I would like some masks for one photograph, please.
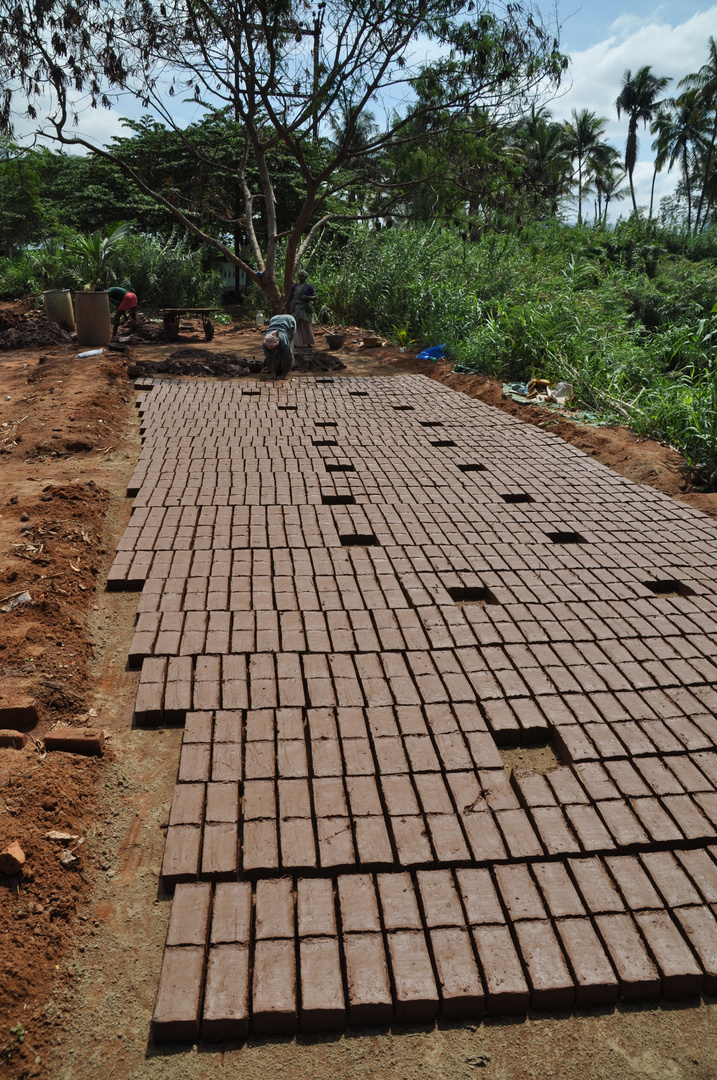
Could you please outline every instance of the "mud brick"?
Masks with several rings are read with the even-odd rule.
[[[709,851],[696,849],[692,850],[677,851],[673,852],[701,894],[701,899],[710,903],[717,903],[717,864],[710,856]]]
[[[665,796],[662,800],[663,805],[676,822],[682,832],[688,840],[707,838],[713,838],[716,834],[714,828],[689,795],[680,796]]]
[[[476,862],[490,862],[504,859],[508,856],[500,833],[491,812],[486,807],[481,811],[460,813],[460,819]]]
[[[596,802],[618,798],[620,794],[608,776],[605,770],[600,764],[593,762],[576,764],[575,769],[576,775],[592,800]]]
[[[490,733],[482,731],[466,731],[464,733],[467,744],[476,767],[483,769],[502,767],[502,760],[494,739]]]
[[[528,811],[531,820],[546,850],[549,855],[579,853],[581,849],[578,842],[568,826],[563,811],[560,807],[555,806],[551,807],[538,807]]]
[[[297,881],[297,907],[298,931],[301,938],[307,937],[336,936],[337,932],[333,886],[331,880],[312,878],[302,878]]]
[[[226,944],[215,947],[210,950],[207,968],[202,1025],[202,1037],[210,1041],[238,1040],[247,1037],[249,1026],[249,950],[246,945]]]
[[[544,919],[547,917],[541,898],[527,866],[521,865],[497,866],[495,870],[496,881],[509,916],[512,921]]]
[[[293,940],[257,940],[254,955],[252,995],[252,1030],[254,1034],[291,1034],[296,1030],[297,1018],[295,945]]]
[[[245,657],[241,655],[226,655],[221,658],[221,705],[224,710],[230,710],[245,709],[249,707],[247,678]],[[219,662],[219,657],[205,657],[207,661],[215,660]],[[218,695],[218,676],[216,686]],[[217,705],[212,706],[217,709],[221,706]]]
[[[249,659],[249,681],[251,689],[251,709],[258,709],[275,708],[278,704],[276,683],[274,667],[274,657],[270,654],[254,654]]]
[[[388,949],[390,957],[396,996],[396,1020],[406,1022],[419,1022],[433,1019],[438,1012],[439,998],[429,954],[423,932],[404,931],[388,933],[387,937]]]
[[[556,923],[556,929],[564,950],[574,974],[576,1003],[580,1006],[587,1006],[613,1003],[617,1000],[619,987],[617,978],[591,923],[587,917],[562,919]]]
[[[239,820],[239,784],[207,784],[207,801],[204,816],[204,821],[212,821],[235,822]]]
[[[583,724],[583,731],[597,748],[599,756],[603,759],[622,758],[625,753],[625,748],[613,731],[606,723]]]
[[[571,859],[568,864],[577,884],[579,890],[589,910],[592,914],[623,912],[624,906],[613,883],[600,860],[594,857],[581,859]]]
[[[650,796],[651,792],[631,763],[625,760],[607,761],[604,766],[613,780],[620,794],[624,797],[637,797]]]
[[[380,931],[379,912],[373,877],[367,873],[356,875],[342,875],[337,878],[337,884],[343,931],[347,934]]]
[[[279,863],[276,821],[261,820],[259,821],[245,821],[243,826],[242,863],[245,873],[260,870],[278,869]]]
[[[353,1025],[374,1025],[390,1023],[393,1009],[388,969],[382,936],[377,933],[345,933],[343,937],[343,948],[347,979],[349,1023]]]
[[[709,994],[717,993],[717,921],[708,907],[681,907],[674,911],[674,918],[680,925],[692,949],[698,958],[704,973],[704,991]]]
[[[308,781],[302,778],[297,779],[281,779],[278,783],[279,802],[282,819],[293,818],[310,818],[312,813],[311,804],[311,798]]]
[[[554,792],[559,804],[565,805],[574,804],[589,804],[589,799],[582,786],[569,768],[561,767],[545,774],[547,780]]]
[[[643,912],[635,916],[638,924],[657,963],[662,979],[662,990],[666,997],[683,997],[690,994],[699,994],[702,989],[703,979],[702,972],[679,931],[666,911]]]
[[[457,817],[453,814],[428,814],[425,818],[428,826],[434,850],[439,862],[458,862],[470,860],[470,855]]]
[[[320,862],[322,867],[346,867],[356,862],[350,820],[346,817],[317,817],[316,821],[319,855]]]
[[[302,778],[308,776],[308,765],[305,742],[294,739],[278,739],[277,744],[278,763],[279,775],[283,778]]]
[[[530,994],[519,958],[517,954],[507,927],[503,925],[474,926],[472,931],[485,982],[487,994],[487,1012],[494,1015],[504,1013],[519,1013],[527,1011],[530,1001]]]
[[[312,770],[315,776],[322,777],[339,777],[343,775],[343,766],[338,738],[316,738],[312,737],[311,747],[312,751]]]
[[[518,770],[513,770],[512,778],[519,792],[523,805],[530,808],[537,807],[553,807],[557,804],[555,797],[544,776],[536,773]]]
[[[656,757],[643,757],[635,760],[635,766],[655,794],[659,796],[668,795],[682,794],[685,790],[671,771]]]
[[[275,774],[275,748],[273,742],[263,741],[259,742],[246,742],[245,749],[244,773],[247,780],[256,779],[273,778]]]
[[[504,769],[498,770],[480,770],[478,776],[482,791],[488,806],[493,810],[519,810],[519,803],[514,791],[508,780]]]
[[[644,866],[650,875],[658,891],[664,899],[668,908],[672,909],[685,905],[699,904],[701,899],[693,884],[675,858],[670,852],[651,852],[642,854],[640,858]]]
[[[415,815],[419,813],[418,804],[411,780],[408,776],[383,776],[380,781],[388,813],[393,816],[410,815]]]
[[[209,922],[211,902],[211,887],[210,883],[196,883],[177,884],[174,894],[166,942],[166,946],[182,946],[187,945],[206,946],[209,929]]]
[[[518,858],[541,857],[544,853],[543,848],[530,823],[525,811],[519,809],[499,811],[494,816],[502,834],[506,846],[512,858]]]
[[[201,743],[183,743],[180,756],[178,779],[179,783],[206,782],[210,777],[211,755],[211,748],[209,744]]]
[[[276,879],[259,880],[256,885],[255,918],[255,936],[257,941],[272,938],[294,938],[294,894],[292,880],[289,876]]]
[[[216,822],[205,824],[203,837],[201,875],[203,880],[231,880],[236,878],[238,867],[238,830],[236,822]]]
[[[660,993],[661,984],[658,972],[648,954],[632,919],[627,914],[597,915],[596,922],[598,931],[605,945],[618,977],[621,996],[627,1000],[635,1000],[658,997]]]
[[[301,979],[301,1020],[302,1032],[321,1031],[342,1029],[346,1022],[346,1012],[338,943],[335,937],[302,938],[299,948]]]
[[[374,738],[374,749],[379,770],[383,775],[392,775],[406,773],[410,771],[400,738],[396,737]]]
[[[386,826],[381,816],[354,818],[355,841],[359,863],[375,867],[393,865],[394,858]]]
[[[436,755],[431,738],[427,736],[406,736],[404,742],[411,769],[414,773],[431,772],[437,773],[440,769],[440,764]]]
[[[579,917],[585,915],[585,909],[568,875],[566,868],[561,862],[532,863],[532,869],[541,890],[551,916],[555,919],[567,917]]]
[[[215,741],[212,748],[212,759],[211,772],[212,780],[220,783],[238,781],[242,774],[242,748],[240,742],[219,742]]]
[[[169,827],[166,838],[161,874],[162,881],[165,887],[171,889],[178,883],[195,881],[199,873],[202,831],[200,827],[191,825],[178,825]]]
[[[335,710],[335,714],[342,741],[367,738],[367,730],[364,710],[358,708],[342,707]],[[335,730],[333,724],[325,734],[333,736]]]
[[[202,825],[205,796],[205,785],[201,783],[175,784],[172,804],[169,819],[170,826],[179,825]]]
[[[215,713],[215,717],[213,739],[214,743],[226,743],[241,742],[242,724],[242,713],[238,711],[232,711],[220,710]]]
[[[618,847],[626,848],[647,843],[648,837],[629,807],[627,803],[622,800],[612,800],[604,802],[598,802],[596,806]]]
[[[345,771],[347,776],[372,776],[375,772],[375,765],[369,741],[365,738],[359,739],[342,739],[342,746],[345,764]]]
[[[434,735],[435,744],[443,769],[450,771],[466,770],[472,768],[472,761],[462,735],[457,732],[439,733]]]
[[[313,779],[314,806],[317,817],[346,816],[348,812],[342,778],[338,777]]]
[[[622,893],[628,908],[634,911],[645,909],[662,909],[664,905],[651,883],[644,870],[636,858],[625,856],[607,858],[605,862]]]
[[[465,920],[461,904],[451,872],[447,870],[437,870],[435,871],[419,871],[416,876],[426,923],[428,928],[445,927],[464,927]]]
[[[313,826],[309,818],[283,818],[279,824],[282,864],[287,869],[298,869],[305,870],[314,869],[317,865]]]
[[[453,805],[441,773],[426,773],[413,776],[424,813],[453,814]]]
[[[604,851],[614,850],[615,845],[593,806],[565,806],[565,813],[585,852]]]
[[[531,985],[531,1002],[535,1007],[554,1008],[566,1007],[573,1003],[575,995],[574,983],[566,964],[559,943],[549,922],[545,920],[519,922],[514,926],[523,960],[528,972]]]
[[[714,786],[700,771],[686,755],[676,754],[665,759],[665,763],[678,778],[687,792],[692,793],[714,791]]]
[[[250,940],[252,908],[252,894],[251,885],[245,882],[225,882],[216,884],[212,917],[210,940],[212,945],[231,943],[247,944]]]
[[[521,726],[510,705],[503,699],[483,701],[483,704],[490,730],[501,745],[518,745],[521,735]]]
[[[188,712],[185,720],[185,724],[183,736],[183,743],[210,743],[212,740],[212,712]]]
[[[204,970],[204,947],[199,947],[165,948],[151,1027],[154,1042],[187,1042],[197,1040],[199,1033],[199,1023]]]
[[[656,798],[639,798],[630,800],[631,807],[645,828],[653,842],[662,843],[682,840],[683,835],[672,819],[662,807]]]
[[[391,816],[390,824],[400,866],[411,866],[420,865],[432,862],[434,858],[424,821],[421,816]]]
[[[433,929],[430,933],[430,942],[435,964],[441,998],[441,1014],[446,1019],[454,1019],[462,1017],[480,1017],[485,1009],[485,998],[469,935],[464,928]]]
[[[376,879],[383,916],[384,927],[388,930],[422,930],[422,924],[411,877],[407,872],[397,874],[379,874]]]
[[[456,878],[467,916],[470,925],[496,924],[505,922],[505,917],[488,870],[482,869],[457,869]]]
[[[272,708],[250,709],[246,715],[245,729],[247,742],[273,741],[275,737],[275,724],[274,720],[275,714]]]
[[[397,653],[386,652],[381,654],[381,662],[386,676],[388,680],[393,700],[396,705],[420,705],[422,701],[421,695],[414,684],[407,665],[403,656]]]
[[[297,708],[281,708],[276,710],[275,715],[275,720],[277,733],[279,740],[304,740],[304,723],[303,714],[301,710]]]
[[[194,710],[212,710],[219,709],[222,705],[220,698],[220,658],[202,656],[197,658],[194,671],[193,706]]]
[[[164,683],[150,682],[144,680],[144,668],[141,676],[135,700],[134,715],[135,722],[140,725],[152,725],[161,723],[164,692]]]
[[[572,762],[595,761],[599,755],[594,745],[577,724],[572,726],[566,725],[555,730],[555,738],[564,755]]]

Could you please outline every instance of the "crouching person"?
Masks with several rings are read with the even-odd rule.
[[[294,359],[293,345],[296,328],[296,321],[292,315],[276,315],[271,318],[262,344],[264,356],[269,373],[275,378],[284,378],[288,373],[293,365]]]

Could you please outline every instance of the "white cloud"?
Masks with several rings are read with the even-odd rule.
[[[677,84],[686,74],[696,71],[708,60],[708,36],[715,35],[717,28],[717,4],[674,26],[661,13],[669,14],[670,8],[661,8],[648,19],[641,20],[630,14],[621,14],[610,26],[610,37],[588,48],[572,54],[570,70],[572,84],[568,90],[548,106],[557,120],[569,119],[572,109],[580,110],[586,108],[607,119],[606,136],[620,151],[624,151],[627,129],[626,118],[618,120],[614,103],[620,92],[623,74],[628,68],[634,71],[645,65],[650,65],[655,75],[666,75],[673,79],[666,91],[667,96],[677,93]],[[638,205],[648,206],[652,176],[652,137],[648,129],[639,128],[640,145],[637,168],[634,175]],[[658,175],[655,191],[655,206],[659,207],[659,198],[673,191],[678,177],[674,172]]]

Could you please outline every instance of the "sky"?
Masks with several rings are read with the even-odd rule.
[[[657,4],[644,0],[585,0],[583,4],[561,0],[558,14],[562,25],[561,46],[571,59],[568,89],[548,105],[556,120],[569,119],[572,111],[586,108],[607,119],[606,137],[620,152],[624,152],[627,130],[627,118],[618,120],[614,103],[620,92],[623,73],[628,67],[634,72],[642,66],[650,65],[655,75],[670,76],[672,80],[665,93],[670,96],[678,93],[677,82],[686,74],[697,71],[707,60],[709,35],[717,37],[717,5],[676,0],[669,4]],[[651,133],[640,126],[638,133],[640,144],[634,178],[638,205],[649,206],[652,169]],[[672,193],[677,181],[676,171],[658,174],[655,189],[655,208],[661,197]],[[627,201],[615,207],[616,213],[630,213]]]
[[[667,94],[677,93],[677,82],[686,74],[698,70],[707,59],[709,35],[717,37],[717,4],[686,0],[655,4],[650,0],[558,0],[557,18],[561,26],[561,47],[570,57],[569,74],[559,95],[548,106],[556,120],[570,119],[572,110],[586,108],[607,119],[606,137],[620,152],[624,152],[627,127],[626,117],[618,120],[614,103],[620,92],[623,73],[629,67],[633,72],[644,65],[651,65],[654,74],[672,77]],[[143,110],[133,101],[120,101],[115,110],[84,110],[78,130],[95,142],[106,143],[113,135],[126,133],[121,125],[121,115],[137,117]],[[640,127],[640,144],[634,177],[638,205],[648,206],[652,172],[651,134]],[[655,190],[655,208],[662,196],[672,193],[678,177],[675,172],[658,174]],[[186,122],[200,118],[195,105],[181,105],[175,100]],[[19,135],[27,134],[33,125],[18,116],[16,128]],[[629,213],[629,203],[615,204],[614,214]],[[550,14],[550,0],[535,0],[546,15]]]

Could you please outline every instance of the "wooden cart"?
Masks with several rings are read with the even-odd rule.
[[[184,307],[182,308],[174,308],[162,309],[163,321],[163,328],[170,340],[177,340],[179,336],[180,318],[185,315],[197,315],[201,317],[206,341],[211,341],[214,335],[214,327],[209,318],[210,314],[221,309],[211,308],[196,308]]]

